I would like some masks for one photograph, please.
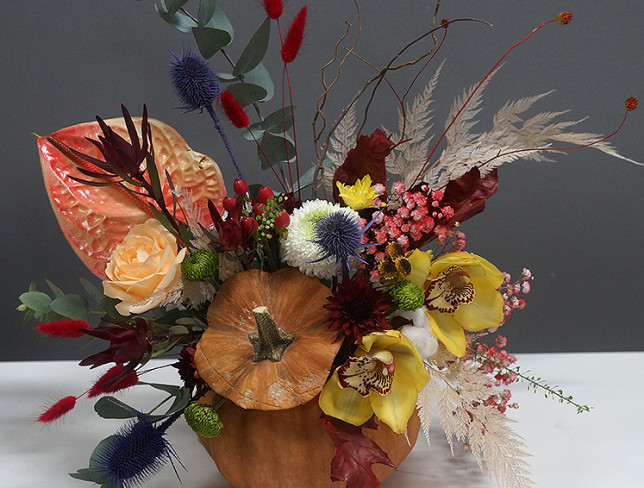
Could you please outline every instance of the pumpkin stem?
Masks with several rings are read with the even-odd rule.
[[[257,331],[249,333],[248,337],[253,346],[254,350],[252,358],[252,362],[260,362],[264,360],[269,360],[273,362],[280,362],[284,352],[295,339],[295,335],[284,330],[275,322],[269,310],[266,306],[260,306],[252,310],[257,324]]]

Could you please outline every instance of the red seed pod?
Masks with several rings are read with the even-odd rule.
[[[633,97],[630,97],[625,100],[624,106],[627,112],[628,112],[632,111],[636,109],[638,104],[638,100]]]
[[[303,39],[306,22],[307,7],[303,7],[296,16],[291,25],[284,40],[281,52],[281,56],[284,63],[289,63],[295,60],[299,51]]]
[[[246,182],[244,180],[240,179],[236,179],[233,184],[233,189],[236,195],[241,195],[245,194],[248,190],[248,186]]]
[[[227,117],[236,128],[244,128],[249,126],[249,118],[235,98],[229,91],[225,91],[220,96],[220,102]]]
[[[48,423],[53,421],[61,417],[70,411],[75,407],[77,398],[74,396],[67,396],[60,400],[50,407],[43,413],[37,418],[38,422],[44,423]]]
[[[282,15],[283,11],[283,4],[281,0],[264,0],[264,6],[268,17],[274,20],[278,19]]]
[[[230,196],[226,196],[225,198],[224,196],[223,202],[222,202],[224,210],[225,210],[230,213],[235,209],[236,203],[236,199]]]
[[[253,218],[249,216],[243,216],[240,221],[241,228],[245,235],[250,235],[254,233],[257,229],[258,225],[257,221]]]
[[[290,218],[289,214],[285,211],[279,215],[275,218],[274,225],[275,227],[279,229],[283,229],[287,227],[290,223]]]
[[[269,200],[274,198],[274,193],[270,188],[266,186],[263,186],[259,189],[258,194],[258,198],[260,202],[265,203]]]
[[[260,216],[261,215],[266,211],[266,207],[265,205],[260,203],[257,203],[253,205],[253,211],[256,215]]]
[[[563,25],[569,24],[572,19],[573,15],[571,12],[567,11],[561,11],[557,16],[555,20],[559,23]]]

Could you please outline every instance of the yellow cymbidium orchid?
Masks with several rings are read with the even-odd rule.
[[[415,408],[418,394],[429,380],[429,375],[418,352],[411,342],[397,330],[388,330],[369,334],[364,337],[354,356],[337,369],[324,387],[319,398],[319,404],[324,413],[357,426],[364,424],[374,414],[395,432],[400,434],[405,432],[407,423]]]
[[[452,354],[462,358],[466,351],[466,340],[464,331],[477,332],[487,328],[498,327],[503,319],[503,298],[498,289],[502,285],[503,275],[499,270],[482,257],[464,252],[448,253],[434,260],[427,254],[415,250],[408,258],[412,266],[412,275],[418,282],[424,273],[426,278],[421,286],[426,293],[427,299],[425,303],[431,327],[434,334]]]
[[[346,185],[338,181],[336,185],[339,191],[339,195],[347,206],[357,211],[362,209],[371,208],[373,200],[379,197],[374,190],[374,186],[372,186],[372,181],[371,176],[367,174],[363,178],[359,179],[352,185]]]

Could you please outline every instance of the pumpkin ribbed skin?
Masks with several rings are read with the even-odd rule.
[[[251,270],[240,273],[228,279],[219,290],[208,311],[208,329],[203,335],[196,348],[195,361],[200,376],[216,392],[244,408],[266,410],[288,409],[306,403],[319,393],[328,377],[333,360],[340,346],[340,342],[333,343],[334,331],[329,330],[327,319],[329,313],[323,306],[332,292],[316,278],[308,277],[294,268],[286,268],[273,273]],[[253,347],[247,335],[258,329],[252,310],[262,306],[267,307],[276,322],[284,331],[295,334],[296,338],[286,349],[279,362],[268,361],[252,362]]]
[[[236,488],[266,488],[270,487],[289,488],[343,488],[345,482],[330,482],[330,466],[334,451],[334,445],[321,423],[321,413],[317,397],[306,404],[289,410],[263,411],[242,409],[227,401],[218,411],[224,426],[219,436],[209,439],[199,439],[215,462],[221,474]],[[363,432],[380,446],[397,466],[405,459],[415,444],[420,426],[419,418],[415,413],[408,422],[407,435],[393,433],[389,427],[377,421],[379,426],[377,430],[364,428]],[[372,469],[382,482],[394,469],[387,466],[375,463]]]

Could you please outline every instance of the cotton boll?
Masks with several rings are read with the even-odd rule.
[[[399,331],[408,338],[412,342],[419,352],[422,358],[427,358],[433,356],[436,352],[438,348],[438,342],[431,330],[425,306],[413,311],[398,310],[392,316],[399,316],[411,321],[413,325],[405,325]]]
[[[438,342],[429,327],[421,326],[405,326],[399,330],[404,335],[414,344],[422,358],[427,358],[433,356],[436,352],[438,348]]]

